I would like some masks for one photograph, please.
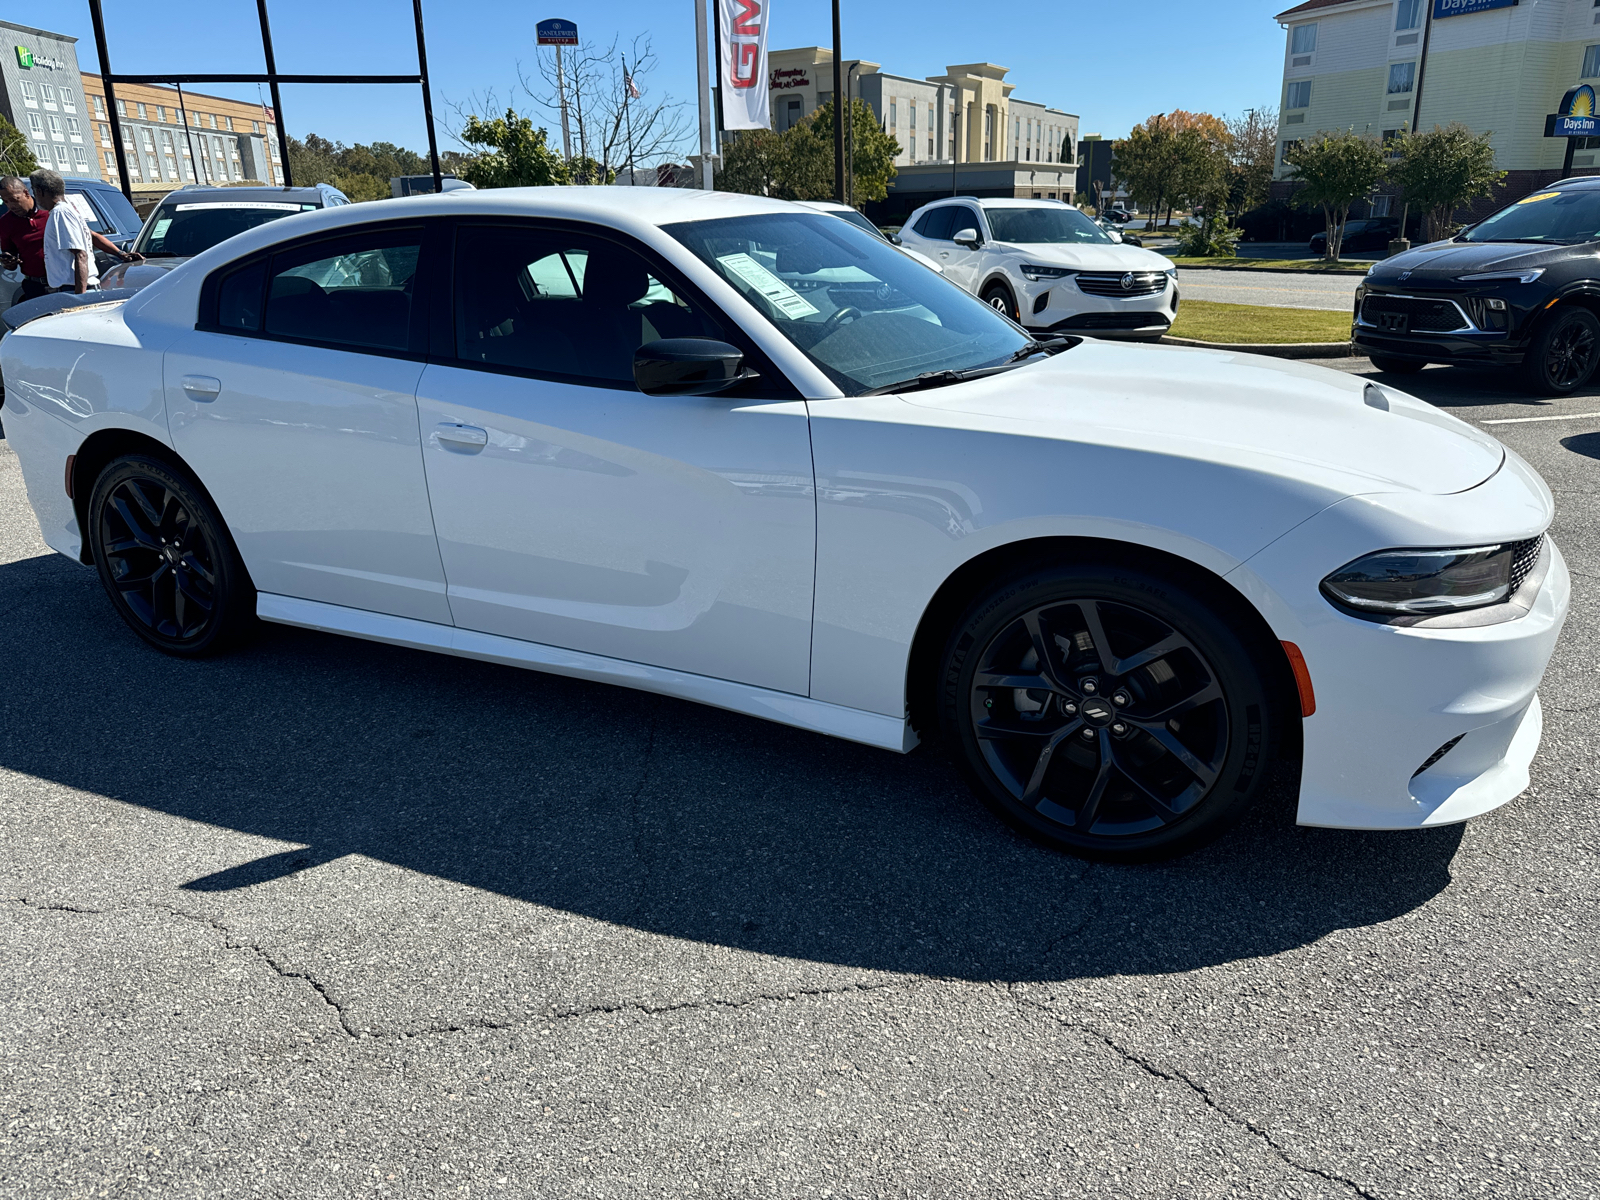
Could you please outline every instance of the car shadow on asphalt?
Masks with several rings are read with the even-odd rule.
[[[357,854],[526,902],[659,934],[767,954],[932,976],[1011,981],[1179,971],[1289,951],[1340,929],[1390,921],[1426,903],[1448,884],[1459,828],[1380,834],[1303,829],[1293,825],[1292,766],[1279,764],[1275,787],[1240,828],[1209,848],[1174,863],[1139,867],[1091,865],[1029,843],[987,813],[941,754],[925,749],[904,757],[639,692],[275,626],[226,656],[201,662],[176,661],[144,647],[115,617],[92,572],[55,555],[0,566],[0,606],[10,626],[0,766],[149,810],[282,841],[296,847],[182,882],[191,892],[240,892],[294,874],[314,887],[318,865]]]
[[[1506,368],[1433,366],[1411,373],[1381,372],[1367,363],[1353,372],[1415,396],[1443,409],[1464,408],[1494,405],[1518,405],[1540,410],[1566,399],[1584,400],[1600,398],[1600,375],[1593,383],[1566,396],[1541,396],[1522,387],[1516,374]]]

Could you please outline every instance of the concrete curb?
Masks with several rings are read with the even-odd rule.
[[[1160,344],[1233,352],[1259,354],[1269,356],[1294,359],[1303,358],[1336,358],[1358,356],[1350,342],[1324,343],[1250,344],[1222,344],[1169,336],[1160,338]]]
[[[1279,267],[1258,267],[1239,265],[1194,265],[1176,264],[1179,270],[1210,271],[1208,270],[1280,274],[1300,274],[1322,277],[1359,279],[1365,277],[1365,272],[1303,268]]]

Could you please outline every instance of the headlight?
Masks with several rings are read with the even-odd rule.
[[[1178,273],[1178,268],[1175,266],[1165,268],[1165,271],[1173,281],[1176,281]]]
[[[1041,279],[1056,279],[1065,277],[1077,273],[1072,269],[1061,267],[1030,264],[1025,263],[1018,268],[1028,281],[1037,281]]]
[[[1526,541],[1447,549],[1393,549],[1376,552],[1355,560],[1326,577],[1320,586],[1327,597],[1350,607],[1374,613],[1401,615],[1422,615],[1459,611],[1497,603],[1507,599],[1531,569],[1543,537]]]
[[[1544,268],[1535,268],[1521,271],[1509,271],[1469,274],[1457,277],[1458,281],[1469,282],[1514,281],[1526,284],[1536,280],[1543,274]]]

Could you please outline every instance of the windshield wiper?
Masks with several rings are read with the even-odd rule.
[[[921,373],[911,378],[872,389],[858,394],[862,396],[871,396],[932,388],[997,374],[1013,369],[1026,359],[1042,353],[1052,355],[1071,348],[1083,339],[1065,335],[1048,335],[1025,344],[1003,363],[984,367],[955,370],[948,369]]]
[[[1576,239],[1563,239],[1531,237],[1527,238],[1501,238],[1467,239],[1476,242],[1485,243],[1554,244],[1559,245],[1576,244]]]

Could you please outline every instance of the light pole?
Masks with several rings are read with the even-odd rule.
[[[844,125],[841,106],[844,88],[839,0],[833,0],[832,7],[833,35],[833,63],[835,139],[835,200],[839,203],[845,203],[845,154]]]

